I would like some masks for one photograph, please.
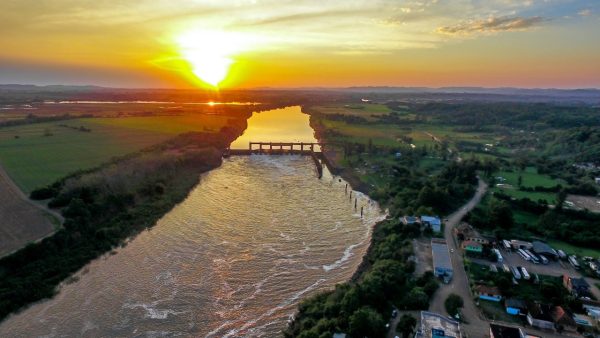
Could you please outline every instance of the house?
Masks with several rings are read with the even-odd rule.
[[[491,287],[484,285],[476,285],[474,288],[474,292],[478,297],[480,299],[492,301],[496,302],[500,302],[502,298],[501,294],[498,288],[496,287]]]
[[[600,177],[595,177],[595,182],[596,184],[600,184]]]
[[[563,286],[576,297],[580,298],[585,297],[590,297],[591,295],[590,290],[590,286],[584,278],[573,278],[566,275],[562,275],[563,282]]]
[[[490,240],[485,237],[480,235],[470,224],[463,222],[454,228],[455,235],[459,241],[471,241],[485,245],[490,244]]]
[[[552,315],[552,308],[550,305],[537,303],[532,303],[528,308],[527,320],[528,324],[536,328],[554,330],[554,321]]]
[[[347,336],[347,334],[343,333],[334,333],[333,336],[333,338],[346,338]]]
[[[481,254],[483,250],[483,248],[482,244],[469,240],[462,242],[461,247],[468,253],[472,253]]]
[[[438,338],[453,337],[457,338],[462,337],[459,323],[440,314],[426,311],[421,311],[421,315],[420,326],[416,333],[415,338],[429,338],[433,337]]]
[[[557,330],[561,332],[565,331],[572,332],[577,332],[577,326],[575,321],[571,315],[567,312],[560,306],[555,306],[552,310],[551,315]]]
[[[511,315],[525,315],[527,312],[527,307],[526,303],[522,300],[515,298],[510,298],[506,299],[504,304],[505,306],[506,312]]]
[[[440,232],[441,230],[441,221],[438,217],[421,215],[420,219],[422,224],[429,227],[435,232]]]
[[[404,225],[420,224],[420,222],[418,218],[414,216],[403,216],[401,219],[402,223],[406,224]]]
[[[527,337],[521,328],[515,327],[511,327],[495,324],[490,324],[490,338],[525,338]]]
[[[539,241],[534,241],[530,244],[532,244],[532,249],[536,254],[545,256],[546,258],[555,260],[558,259],[558,253],[547,244],[543,242]]]
[[[444,239],[436,238],[431,239],[431,246],[433,261],[434,274],[436,277],[444,279],[446,283],[450,281],[453,275],[453,269],[447,244]]]

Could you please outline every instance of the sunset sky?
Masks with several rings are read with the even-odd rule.
[[[600,1],[566,0],[472,0],[436,0],[404,1],[400,0],[290,1],[208,1],[142,0],[138,1],[0,0],[0,83],[55,84],[90,84],[120,87],[191,87],[208,83],[218,84],[222,88],[333,86],[497,86],[571,88],[600,87]]]

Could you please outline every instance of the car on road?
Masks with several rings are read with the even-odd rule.
[[[397,310],[393,310],[391,316],[392,318],[396,318],[397,314],[398,314]]]
[[[452,247],[450,250],[450,253],[454,253],[454,249]]]

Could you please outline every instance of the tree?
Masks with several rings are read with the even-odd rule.
[[[445,304],[446,311],[452,316],[456,316],[459,312],[460,308],[464,307],[464,303],[462,297],[456,294],[452,293],[446,299],[444,304]]]
[[[490,223],[505,230],[508,230],[512,228],[514,224],[514,221],[512,211],[510,207],[506,202],[495,199],[492,199],[490,204],[489,219]]]
[[[404,314],[399,320],[399,321],[396,328],[398,332],[402,333],[403,338],[407,338],[410,337],[416,324],[416,320],[412,315]]]
[[[356,311],[350,316],[349,323],[349,328],[350,334],[354,337],[379,337],[385,335],[385,323],[381,315],[371,308],[369,307],[362,307]]]
[[[518,181],[517,183],[520,188],[522,185],[522,175],[519,175],[518,177]]]

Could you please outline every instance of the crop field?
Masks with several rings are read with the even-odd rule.
[[[14,181],[24,192],[29,193],[34,189],[48,184],[77,170],[93,168],[117,156],[121,156],[160,142],[180,133],[190,131],[211,131],[218,130],[227,122],[226,118],[212,115],[197,115],[192,116],[171,116],[79,119],[66,121],[32,124],[0,129],[0,162]],[[85,127],[89,132],[77,128]]]

